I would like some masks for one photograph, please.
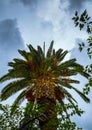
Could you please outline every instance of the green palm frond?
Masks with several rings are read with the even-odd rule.
[[[16,103],[18,105],[20,105],[26,97],[26,92],[27,91],[23,90],[16,99],[13,104],[15,107]]]
[[[65,69],[63,70],[65,71],[61,70],[61,75],[65,77],[68,76],[68,77],[71,76],[77,75],[77,71],[72,68],[72,70],[70,67],[69,69]],[[65,72],[67,74],[62,73]]]
[[[80,96],[85,102],[90,103],[90,99],[81,92],[76,88],[72,87],[72,89],[74,89]]]
[[[34,60],[34,64],[36,60],[39,61],[40,57],[39,59],[40,53],[37,53],[39,52],[35,49],[33,47],[30,43],[29,45],[27,45],[29,49],[32,56],[32,60]]]
[[[32,75],[33,74],[28,71],[28,67],[26,68],[25,69],[22,65],[22,67],[15,69],[9,69],[9,72],[5,75],[0,78],[0,81],[1,83],[7,81],[8,80],[20,78],[30,78],[30,81],[32,76]]]
[[[74,62],[75,64],[76,59],[74,58],[75,59],[71,59],[62,63],[57,67],[60,69],[64,69],[69,67],[73,67]]]
[[[63,88],[62,91],[67,99],[70,100],[72,100],[77,103],[77,102],[73,97],[67,90]]]
[[[16,107],[17,106],[21,104],[25,99],[26,95],[26,91],[24,89],[19,95],[14,102],[12,106],[11,113],[13,113],[15,111]]]
[[[27,69],[28,67],[27,62],[23,60],[19,59],[14,59],[13,58],[14,62],[10,62],[7,64],[11,67],[13,67],[13,69],[20,69],[21,67]]]
[[[10,74],[9,73],[5,75],[0,78],[0,81],[1,83],[7,81],[5,80],[10,80],[11,78]]]
[[[38,47],[38,52],[42,60],[45,58],[44,55],[44,53],[41,47],[39,45]]]
[[[18,51],[21,55],[21,57],[22,55],[24,59],[28,60],[29,53],[24,50],[18,50]]]
[[[72,100],[77,103],[77,102],[73,97],[64,87],[60,86],[58,86],[58,91],[59,89],[58,93],[59,95],[59,91],[64,94],[64,98],[67,98],[67,100],[71,99]],[[61,99],[61,101],[62,101],[62,100]]]
[[[67,49],[66,51],[62,52],[59,59],[60,61],[64,61],[63,60],[68,53]]]
[[[33,45],[28,45],[28,47],[32,56],[32,61],[34,65],[34,67],[36,70],[37,72],[39,70],[40,66],[40,65],[42,62],[44,57],[44,53],[43,53],[41,48],[38,46],[38,50],[35,49],[31,46]]]
[[[77,63],[75,58],[70,60],[64,61],[65,56],[69,53],[68,52],[66,49],[65,51],[62,49],[61,48],[56,51],[55,50],[53,47],[54,41],[52,41],[45,56],[45,42],[43,49],[39,46],[38,46],[36,50],[31,44],[27,45],[29,50],[27,51],[23,50],[19,50],[17,51],[21,54],[22,58],[14,58],[13,61],[8,63],[9,67],[11,67],[8,71],[8,73],[0,78],[0,83],[4,82],[8,80],[13,80],[9,83],[7,83],[7,85],[2,89],[1,98],[2,100],[6,100],[7,98],[21,90],[24,90],[18,97],[15,101],[15,104],[20,102],[22,98],[24,98],[26,93],[25,90],[27,90],[30,85],[30,88],[32,84],[37,85],[35,89],[39,89],[38,90],[40,95],[39,87],[43,87],[41,86],[45,87],[43,85],[44,84],[49,87],[48,85],[52,86],[53,89],[50,88],[51,92],[54,88],[55,87],[59,86],[62,88],[64,88],[63,91],[68,99],[71,100],[75,100],[72,96],[65,88],[72,89],[76,91],[84,100],[84,101],[89,102],[89,99],[82,93],[71,85],[73,83],[77,84],[80,82],[77,80],[73,79],[72,80],[70,76],[74,76],[78,74],[82,75],[84,77],[88,78],[89,76],[84,70],[83,66]],[[41,90],[44,94],[43,90],[44,92],[43,88],[41,88]],[[42,85],[40,84],[43,83]],[[49,89],[48,92],[49,94]],[[54,97],[53,95],[52,97]],[[53,86],[54,84],[54,87]],[[50,94],[49,95],[50,97]]]
[[[61,56],[63,51],[64,50],[60,48],[60,49],[57,50],[55,55],[58,60]]]
[[[80,82],[80,81],[69,78],[62,78],[63,83],[64,82],[71,83],[79,84]]]
[[[67,88],[72,89],[72,85],[71,85],[68,83],[61,80],[59,80],[58,83],[59,85]]]
[[[81,92],[77,89],[75,88],[71,85],[66,82],[59,81],[59,84],[64,87],[66,88],[75,90],[85,102],[89,103],[90,101],[88,97],[87,97]]]
[[[47,57],[51,57],[53,51],[53,47],[54,41],[52,41],[47,52],[46,58]]]
[[[23,89],[28,87],[31,83],[27,81],[29,80],[24,79],[19,80],[13,81],[4,87],[1,92],[1,100],[5,100],[17,92]]]

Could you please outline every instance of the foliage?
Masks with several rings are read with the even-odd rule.
[[[88,34],[92,33],[92,24],[91,17],[88,16],[87,10],[83,10],[85,11],[79,16],[78,12],[76,10],[75,15],[72,19],[74,20],[75,27],[76,26],[77,28],[77,25],[80,29],[81,31],[84,27],[86,29],[87,33],[90,33]]]
[[[0,104],[0,130],[17,130],[19,128],[20,122],[21,121],[23,117],[23,113],[24,109],[22,107],[16,106],[16,108],[13,114],[11,112],[12,106],[6,105],[4,105]]]
[[[84,42],[80,43],[79,42],[79,47],[80,53],[85,47],[86,49],[86,51],[89,58],[92,59],[92,23],[91,16],[90,18],[87,12],[87,10],[83,10],[85,11],[82,13],[81,13],[80,17],[77,11],[75,12],[75,16],[72,18],[76,27],[78,26],[80,29],[81,30],[86,29],[86,31],[89,35],[85,43]],[[90,86],[92,86],[92,63],[88,65],[85,67],[85,72],[89,73],[91,76],[89,79],[89,82],[88,82],[83,90],[83,94],[84,93],[87,95],[90,91]]]
[[[58,130],[71,130],[69,129],[74,130],[82,130],[82,128],[79,128],[77,127],[75,122],[72,122],[71,117],[72,117],[76,115],[80,116],[85,112],[83,110],[79,109],[78,104],[70,103],[63,103],[62,101],[62,104],[58,104],[57,109],[58,109],[59,121]]]
[[[39,122],[39,118],[43,119],[44,121],[44,115],[40,115],[39,117],[39,112],[37,108],[37,104],[29,103],[28,104],[27,102],[26,107],[20,107],[16,106],[16,110],[15,112],[11,114],[11,112],[12,106],[6,105],[4,105],[0,104],[0,110],[3,112],[0,112],[0,129],[3,130],[7,129],[8,130],[24,130],[22,129],[29,130],[40,130]],[[59,103],[56,107],[56,111],[58,114],[58,128],[56,129],[61,130],[70,130],[68,129],[75,130],[81,130],[81,128],[77,128],[76,123],[71,121],[71,117],[77,114],[77,115],[81,116],[83,113],[83,112],[80,108],[79,110],[77,103],[76,105],[74,104],[68,103],[64,104],[62,101],[62,105],[60,104]]]
[[[34,101],[39,99],[42,97],[51,98],[49,99],[57,100],[60,102],[64,97],[68,100],[74,101],[77,102],[67,90],[66,88],[76,91],[83,99],[84,101],[89,102],[89,100],[84,94],[80,92],[77,88],[73,87],[73,83],[78,84],[80,83],[80,81],[73,79],[71,79],[71,76],[75,76],[75,75],[79,74],[86,78],[90,77],[88,76],[90,75],[85,72],[84,71],[84,67],[76,62],[76,59],[71,59],[67,61],[63,61],[68,52],[67,50],[65,51],[64,52],[61,48],[56,51],[53,48],[53,41],[52,41],[46,55],[40,46],[37,47],[37,49],[34,49],[32,45],[28,45],[29,51],[29,52],[23,50],[19,50],[19,52],[23,57],[23,59],[20,59],[16,58],[11,62],[8,63],[8,65],[12,68],[10,69],[9,69],[7,74],[1,77],[0,80],[1,83],[6,81],[12,79],[6,86],[5,85],[1,92],[1,100],[5,100],[11,96],[12,95],[22,90],[20,94],[17,98],[14,103],[14,105],[19,104],[24,100],[29,92],[34,93],[30,95],[34,97],[32,97],[31,102],[35,102]],[[60,94],[60,98],[59,96]]]
[[[84,42],[80,43],[79,44],[79,50],[82,51],[85,46],[86,48],[86,44],[87,44],[87,48],[86,51],[87,49],[87,53],[90,59],[92,56],[92,35],[91,37],[92,31],[92,24],[91,17],[89,17],[87,12],[85,9],[84,12],[79,16],[78,12],[76,10],[75,14],[76,15],[72,18],[76,27],[78,26],[80,29],[81,30],[86,29],[86,31],[89,35],[89,36],[86,41],[87,43],[85,44]]]
[[[1,77],[0,80],[1,83],[10,80],[2,90],[1,93],[1,100],[5,100],[15,93],[20,92],[19,96],[16,99],[12,107],[11,108],[11,112],[12,114],[16,112],[16,105],[20,105],[22,101],[26,98],[28,99],[29,103],[25,109],[24,117],[21,121],[20,123],[20,127],[28,127],[25,129],[31,129],[35,130],[37,129],[48,130],[51,128],[54,130],[59,129],[59,130],[63,129],[67,130],[65,129],[77,130],[76,124],[73,122],[71,122],[71,116],[75,115],[76,114],[80,116],[84,112],[78,108],[77,102],[75,98],[73,96],[68,90],[68,89],[73,90],[78,93],[81,98],[86,102],[89,103],[90,101],[86,94],[80,91],[72,85],[74,84],[78,84],[81,82],[72,78],[71,76],[75,76],[78,74],[86,78],[90,77],[88,73],[84,72],[84,67],[81,65],[77,63],[75,58],[70,60],[64,61],[64,59],[68,52],[67,50],[59,49],[56,52],[53,46],[53,41],[52,41],[46,53],[45,52],[45,47],[43,47],[44,49],[42,49],[39,45],[36,50],[30,43],[28,46],[29,51],[21,50],[19,50],[19,52],[23,57],[22,59],[16,58],[11,62],[7,63],[11,68],[9,69],[7,74]],[[65,98],[67,101],[67,105],[64,101]],[[59,117],[56,116],[58,115]]]
[[[16,129],[39,130],[37,129],[45,130],[45,127],[47,127],[46,130],[48,130],[51,128],[54,130],[58,129],[59,130],[81,130],[81,128],[77,128],[76,123],[75,123],[71,121],[71,117],[75,115],[82,116],[83,112],[80,108],[79,110],[78,104],[75,98],[74,97],[68,90],[73,90],[78,93],[81,98],[86,102],[89,103],[90,101],[87,95],[90,90],[89,88],[89,84],[88,83],[84,89],[83,87],[83,92],[80,91],[72,85],[74,84],[78,84],[81,82],[78,80],[72,79],[72,76],[76,76],[78,74],[88,79],[90,75],[88,73],[92,72],[91,71],[90,69],[92,66],[87,66],[85,71],[84,72],[84,67],[78,63],[77,62],[75,58],[67,61],[64,61],[65,56],[68,54],[68,51],[66,50],[61,49],[61,48],[56,51],[53,47],[54,41],[51,41],[51,43],[46,53],[45,50],[45,43],[42,49],[39,45],[36,50],[30,43],[28,46],[29,51],[22,50],[18,50],[18,51],[22,57],[21,59],[19,58],[14,58],[13,61],[8,63],[9,67],[10,67],[7,74],[6,74],[0,78],[0,82],[2,83],[8,80],[10,81],[4,87],[1,91],[1,101],[5,100],[14,94],[20,92],[19,95],[14,102],[12,106],[0,106],[2,111],[0,115],[1,119],[0,126],[2,130],[8,129],[9,130]],[[73,19],[76,27],[78,25],[81,31],[85,26],[87,32],[90,34],[92,30],[91,27],[92,22],[91,22],[86,10],[85,10],[79,19],[78,12],[75,13],[75,17]],[[91,59],[92,52],[91,50],[92,44],[92,38],[91,36],[86,40],[89,44],[90,48],[87,49],[87,53]],[[19,106],[26,97],[29,103],[27,103],[25,108],[20,108]],[[83,47],[85,47],[84,43],[80,44],[79,45],[80,51],[82,51]],[[91,84],[91,78],[90,81],[90,86]]]

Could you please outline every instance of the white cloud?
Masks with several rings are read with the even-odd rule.
[[[82,38],[87,36],[86,33],[82,33],[80,37],[79,34],[80,31],[77,29],[75,29],[73,24],[72,17],[74,16],[70,15],[70,14],[68,10],[69,5],[70,5],[69,1],[62,1],[62,4],[60,0],[53,0],[53,2],[52,4],[52,0],[48,0],[44,2],[40,5],[42,6],[38,6],[37,10],[37,14],[40,19],[44,22],[49,22],[47,23],[52,25],[52,30],[50,31],[52,34],[52,38],[55,42],[56,43],[55,46],[57,48],[61,48],[59,47],[70,50],[71,49],[75,46],[75,40],[77,37]],[[44,31],[44,28],[43,29]]]

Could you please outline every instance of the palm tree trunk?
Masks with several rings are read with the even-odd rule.
[[[57,117],[57,113],[55,111],[56,106],[56,102],[54,100],[44,97],[39,99],[38,98],[39,110],[40,114],[42,114],[42,116],[40,116],[39,121],[39,123],[41,130],[51,130],[49,129],[53,130],[57,130],[57,121],[58,121]]]

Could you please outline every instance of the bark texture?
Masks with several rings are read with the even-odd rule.
[[[39,121],[39,123],[41,130],[57,130],[58,119],[57,118],[57,113],[55,111],[56,106],[56,102],[52,99],[46,98],[47,97],[43,97],[39,99],[38,100],[40,114],[42,114],[42,116],[40,116]]]

